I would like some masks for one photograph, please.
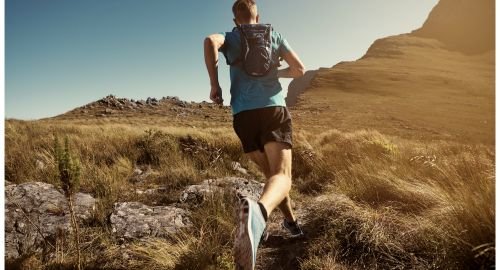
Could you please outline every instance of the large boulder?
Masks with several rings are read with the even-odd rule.
[[[186,203],[194,205],[201,203],[206,197],[218,192],[228,191],[233,193],[239,197],[245,196],[257,200],[260,196],[263,190],[264,184],[256,181],[237,177],[223,177],[225,178],[213,179],[208,179],[197,185],[193,185],[189,186],[181,193],[180,200],[181,203]]]
[[[318,70],[312,70],[305,72],[304,76],[299,77],[292,80],[289,85],[286,100],[285,98],[287,107],[292,107],[296,105],[299,99],[299,96],[304,92],[311,86],[311,82],[314,78],[315,76],[318,72]]]
[[[164,237],[175,234],[181,229],[191,225],[189,218],[189,212],[183,209],[171,206],[157,206],[151,207],[138,202],[123,202],[115,204],[114,211],[110,217],[111,221],[112,230],[119,239],[129,240],[138,239],[149,237]]]
[[[56,188],[50,184],[39,182],[31,182],[17,185],[13,184],[5,186],[5,246],[6,250],[5,255],[5,259],[15,259],[23,255],[35,252],[40,252],[47,247],[46,241],[51,241],[59,233],[67,233],[71,230],[69,209],[67,201],[61,190]],[[74,210],[79,221],[86,221],[92,218],[96,204],[96,200],[90,195],[81,193],[77,193],[75,197]]]

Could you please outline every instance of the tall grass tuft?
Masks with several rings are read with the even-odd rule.
[[[54,150],[56,161],[58,165],[59,179],[61,183],[61,186],[68,203],[70,213],[70,217],[73,230],[74,238],[77,254],[77,269],[80,270],[82,266],[81,260],[80,241],[80,235],[78,222],[75,215],[74,206],[74,195],[78,190],[80,182],[80,163],[75,157],[70,154],[69,141],[68,137],[65,137],[64,142],[64,148],[61,147],[57,135],[54,140]]]

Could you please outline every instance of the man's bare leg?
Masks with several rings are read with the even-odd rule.
[[[260,169],[265,176],[267,181],[272,175],[270,170],[268,158],[265,152],[261,152],[257,150],[246,154],[254,163],[258,165]],[[288,193],[286,197],[278,206],[281,211],[285,219],[289,222],[295,221],[295,217],[291,205],[291,200]]]
[[[264,207],[269,217],[272,211],[282,203],[288,195],[291,188],[291,166],[292,156],[291,151],[286,144],[278,142],[269,142],[264,147],[265,152],[269,165],[269,169],[271,177],[269,177],[264,187],[264,191],[260,198],[259,203]]]

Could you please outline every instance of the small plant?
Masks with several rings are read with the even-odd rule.
[[[54,149],[57,166],[58,167],[59,179],[61,183],[64,194],[68,202],[72,227],[74,232],[74,237],[77,253],[77,269],[80,270],[81,268],[80,248],[79,229],[75,214],[73,201],[75,192],[78,190],[80,178],[80,164],[77,158],[73,157],[70,153],[69,146],[69,141],[68,137],[65,137],[64,142],[64,148],[61,147],[58,137],[56,135],[54,142]]]

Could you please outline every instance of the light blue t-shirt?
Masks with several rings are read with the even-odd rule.
[[[273,68],[265,77],[254,77],[247,75],[240,64],[230,66],[230,71],[231,89],[230,87],[232,115],[234,115],[242,111],[260,108],[276,106],[286,106],[285,97],[280,83],[277,76],[278,71],[278,67]],[[218,51],[226,50],[226,55],[231,63],[235,61],[240,56],[241,48],[240,33],[236,28],[231,32],[220,32],[225,38],[224,46]],[[280,56],[292,50],[285,38],[279,33],[273,30],[272,33],[272,53],[274,62],[277,63]]]

